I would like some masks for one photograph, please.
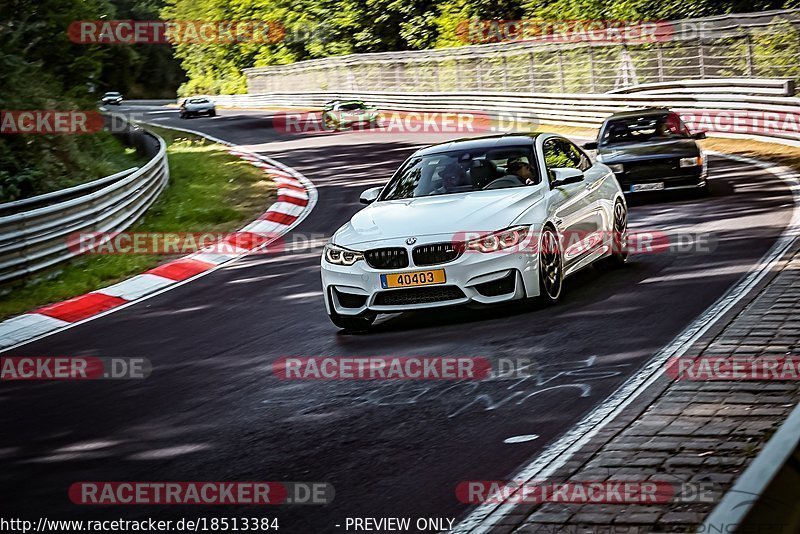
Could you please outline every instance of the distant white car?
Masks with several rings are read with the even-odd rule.
[[[498,136],[445,143],[419,150],[406,160],[385,186],[365,190],[360,201],[369,205],[336,231],[322,253],[321,272],[326,308],[333,323],[341,328],[360,331],[369,327],[379,313],[390,313],[469,303],[490,304],[535,297],[551,303],[560,298],[564,278],[597,261],[616,266],[627,261],[627,202],[613,173],[605,164],[594,162],[572,142],[556,134],[539,134]]]
[[[210,117],[216,116],[215,104],[207,98],[203,97],[190,97],[192,98],[187,98],[180,104],[180,118],[185,119],[193,116],[206,115]]]
[[[101,98],[101,102],[104,104],[113,105],[121,105],[123,98],[120,92],[106,92]]]

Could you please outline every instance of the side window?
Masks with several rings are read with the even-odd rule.
[[[569,141],[557,138],[547,140],[544,144],[544,153],[546,165],[548,169],[557,168],[575,168],[585,172],[592,164],[590,159],[579,148]]]
[[[581,171],[585,171],[591,167],[592,163],[586,154],[570,141],[561,140],[561,144],[565,145],[565,150],[573,164],[570,166],[580,169]]]
[[[543,150],[546,167],[548,171],[554,168],[575,167],[568,155],[565,151],[560,139],[554,138],[544,141]]]

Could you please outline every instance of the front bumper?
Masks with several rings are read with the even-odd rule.
[[[376,269],[367,264],[366,260],[361,260],[350,266],[333,265],[322,259],[321,273],[327,311],[343,315],[356,315],[369,311],[381,313],[391,313],[471,303],[494,304],[539,295],[537,255],[526,252],[484,254],[478,252],[468,251],[449,263],[427,266],[411,266],[401,269]],[[394,273],[410,273],[444,268],[446,281],[442,284],[405,288],[384,288],[381,281],[381,274]]]
[[[701,166],[680,167],[677,160],[664,160],[640,161],[633,163],[622,163],[624,167],[624,172],[614,172],[624,194],[638,194],[638,191],[633,191],[633,186],[663,183],[663,188],[657,191],[665,191],[691,189],[700,189],[706,187],[707,169],[707,163],[705,157]]]

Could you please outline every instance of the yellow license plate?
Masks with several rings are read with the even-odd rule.
[[[438,269],[436,270],[422,271],[403,273],[381,274],[381,282],[383,288],[414,287],[428,285],[441,284],[446,282],[445,269]]]

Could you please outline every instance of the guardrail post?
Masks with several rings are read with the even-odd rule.
[[[529,75],[531,87],[531,92],[536,92],[536,80],[535,67],[536,69],[535,60],[535,55],[532,51],[529,55]]]
[[[596,85],[595,60],[594,47],[590,44],[588,48],[589,56],[590,78],[590,90],[593,94],[597,92]]]
[[[698,60],[700,75],[700,79],[705,79],[706,75],[705,74],[705,47],[702,38],[699,41],[699,47]]]
[[[401,75],[400,72],[402,68],[403,63],[397,63],[394,68],[395,74],[395,80],[396,90],[399,91],[403,91],[403,87],[401,79]]]
[[[558,66],[558,75],[560,90],[561,94],[566,92],[565,85],[564,73],[563,64],[563,53],[560,47],[557,52]]]

